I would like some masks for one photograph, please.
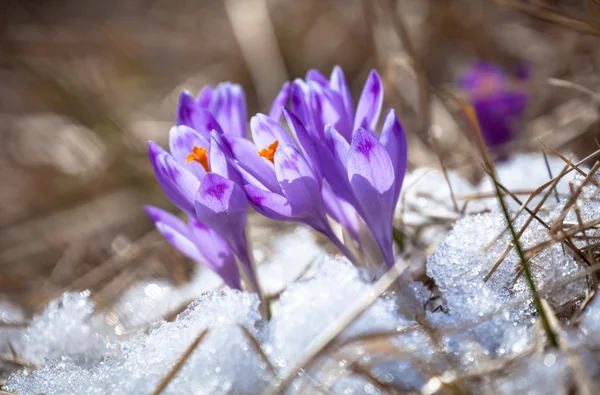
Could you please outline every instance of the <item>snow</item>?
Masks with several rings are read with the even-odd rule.
[[[15,371],[3,389],[23,394],[147,394],[152,392],[194,340],[204,332],[204,337],[164,392],[168,394],[250,394],[263,392],[277,375],[285,375],[316,337],[352,306],[358,296],[371,291],[373,279],[344,259],[325,255],[312,230],[301,227],[274,235],[267,246],[254,246],[260,282],[272,299],[273,317],[267,323],[260,315],[257,295],[224,289],[219,278],[207,269],[199,269],[187,286],[177,288],[163,280],[148,280],[128,289],[110,311],[97,311],[88,292],[64,294],[33,317],[26,329],[0,329],[0,335],[9,337],[18,355],[36,366]],[[513,240],[495,200],[474,201],[463,214],[455,213],[444,175],[432,169],[417,169],[407,176],[398,214],[410,226],[426,223],[432,212],[450,219],[426,236],[434,246],[427,255],[426,278],[422,282],[403,277],[410,284],[402,293],[392,287],[338,335],[336,346],[342,340],[352,343],[339,350],[334,347],[313,360],[284,392],[292,394],[322,391],[340,394],[377,394],[387,385],[400,392],[413,391],[431,393],[445,381],[455,378],[472,393],[568,394],[572,380],[566,352],[540,346],[540,326],[528,283],[520,272],[521,262],[513,247],[487,282],[483,279]],[[527,260],[536,288],[558,315],[575,311],[588,295],[585,268],[581,260],[568,248],[556,242]],[[600,345],[600,298],[596,297],[581,312],[580,321],[560,317],[570,347],[581,348],[585,371],[600,383],[600,370],[593,346]],[[497,166],[501,182],[511,189],[532,190],[549,179],[540,155],[519,155]],[[598,189],[590,184],[578,199],[578,209],[584,222],[600,218],[600,202],[594,199]],[[533,219],[519,240],[524,249],[536,246],[552,236],[542,224]],[[487,180],[475,186],[453,171],[448,174],[456,196],[481,193],[491,186]],[[565,206],[551,198],[539,216],[547,224],[552,224]],[[1,320],[24,321],[24,314],[16,307],[3,301],[0,305]],[[427,313],[406,315],[406,292],[412,293]],[[568,180],[577,188],[583,177],[573,174],[559,186],[559,194],[569,194]],[[458,379],[500,364],[507,364],[472,381]],[[388,336],[376,341],[352,341],[363,335],[385,332]],[[162,318],[191,302],[180,315],[168,322]],[[518,233],[529,215],[524,212],[514,222]],[[372,377],[352,373],[351,366],[369,369]],[[562,169],[562,163],[550,159],[554,176]],[[521,175],[523,168],[533,169],[535,176]],[[578,221],[572,209],[565,221]],[[584,240],[573,240],[580,249],[586,245]]]

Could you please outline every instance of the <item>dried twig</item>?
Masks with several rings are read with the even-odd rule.
[[[201,332],[185,351],[180,357],[177,361],[159,383],[158,385],[152,393],[152,395],[158,395],[162,393],[167,387],[177,374],[182,368],[209,331],[209,329],[207,328]]]

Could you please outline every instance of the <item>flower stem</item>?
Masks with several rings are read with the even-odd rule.
[[[271,317],[270,299],[265,296],[260,286],[254,261],[250,252],[252,248],[248,245],[245,252],[238,256],[241,262],[241,266],[242,271],[245,275],[245,280],[250,292],[255,292],[258,294],[260,302],[260,311],[262,316],[268,321]]]
[[[327,230],[322,231],[323,234],[330,239],[330,240],[340,251],[343,254],[351,261],[351,263],[358,267],[360,262],[357,258],[339,238],[338,238],[329,226]]]

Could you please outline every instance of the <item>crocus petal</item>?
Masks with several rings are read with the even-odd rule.
[[[213,96],[214,90],[215,89],[211,86],[205,86],[198,94],[196,98],[196,101],[201,108],[203,108],[208,109]]]
[[[170,129],[169,136],[169,142],[171,154],[177,162],[186,168],[201,180],[206,173],[206,171],[202,165],[195,161],[190,161],[188,164],[187,157],[192,151],[194,147],[201,147],[209,150],[209,142],[202,135],[191,128],[184,125],[179,126],[174,126]]]
[[[372,70],[366,82],[359,100],[355,117],[353,130],[362,127],[372,132],[375,131],[379,117],[383,102],[383,87],[381,79],[375,70]]]
[[[309,69],[306,75],[306,80],[309,81],[313,81],[320,85],[324,87],[329,85],[329,80],[319,71],[315,69]]]
[[[347,161],[347,156],[349,151],[350,145],[346,140],[337,130],[333,125],[326,125],[325,130],[325,137],[328,148],[330,149],[336,159],[341,163],[345,165]]]
[[[385,148],[392,162],[395,175],[393,200],[395,206],[399,197],[399,196],[407,166],[407,146],[406,137],[402,127],[395,114],[394,110],[390,110],[385,119],[380,138],[380,141]]]
[[[290,82],[286,82],[278,94],[273,102],[269,113],[269,117],[277,122],[280,122],[282,113],[282,109],[286,106],[289,100],[291,86]]]
[[[355,133],[348,156],[348,175],[352,188],[361,208],[361,215],[371,230],[384,255],[386,264],[393,265],[392,236],[392,222],[394,207],[393,203],[394,185],[394,170],[392,162],[387,152],[383,146],[372,133],[360,127]]]
[[[275,220],[288,221],[293,219],[292,209],[286,198],[281,195],[266,190],[251,184],[246,184],[244,188],[249,201],[254,209],[262,215],[268,218]]]
[[[190,127],[202,135],[208,141],[210,131],[215,130],[222,132],[221,127],[209,111],[199,105],[189,92],[185,91],[180,94],[177,112],[177,125],[184,125]]]
[[[241,174],[242,169],[247,173],[251,174],[255,178],[263,185],[270,190],[277,193],[282,193],[278,183],[273,166],[258,155],[256,147],[252,142],[247,139],[228,135],[223,135],[236,162],[237,167]]]
[[[296,140],[302,152],[309,163],[318,180],[322,180],[322,174],[320,168],[320,164],[319,157],[316,150],[314,141],[313,140],[304,126],[297,116],[287,109],[283,109],[286,120],[289,128]]]
[[[188,229],[186,225],[176,216],[168,212],[157,207],[151,206],[144,206],[144,210],[150,218],[155,224],[161,222],[167,225],[173,229],[177,232],[189,238]]]
[[[238,255],[245,255],[247,251],[245,232],[246,219],[248,210],[248,202],[244,193],[240,187],[234,182],[214,173],[208,173],[204,178],[196,195],[195,203],[196,215],[197,219],[214,230],[227,241],[234,252]]]
[[[316,125],[317,127],[322,128],[328,124],[334,125],[339,132],[349,141],[351,139],[352,129],[352,125],[346,115],[346,112],[342,98],[338,93],[332,90],[327,87],[323,87],[311,81],[309,85],[311,88],[311,92],[314,98],[314,103],[317,107],[313,108],[314,112],[320,116],[316,117],[319,121]]]
[[[225,138],[225,136],[214,131],[211,133],[210,168],[211,172],[212,172],[237,183],[242,186],[242,180],[235,165],[234,165],[231,151],[228,143]]]
[[[275,141],[277,140],[280,146],[286,144],[293,144],[293,141],[289,135],[277,122],[265,115],[260,113],[253,116],[250,122],[252,137],[257,150],[267,147]]]
[[[335,66],[331,74],[330,79],[330,88],[341,96],[345,110],[345,115],[349,123],[353,125],[354,119],[354,111],[352,98],[350,90],[346,81],[345,76],[343,72],[341,67]]]
[[[207,265],[218,274],[231,289],[241,289],[241,284],[239,272],[235,257],[227,242],[213,230],[200,222],[190,217],[188,223],[189,231],[191,238],[196,244],[200,252],[203,256]]]
[[[327,184],[324,184],[322,191],[323,201],[324,207],[328,215],[329,215],[347,230],[352,238],[358,243],[360,242],[359,235],[359,220],[357,212],[352,205],[335,194]]]
[[[158,222],[156,225],[157,230],[177,249],[184,255],[197,262],[200,263],[206,264],[206,262],[196,245],[189,237],[178,232],[175,229],[164,223]]]
[[[344,163],[342,163],[337,159],[332,151],[321,141],[315,141],[315,148],[317,152],[321,166],[321,171],[324,178],[336,194],[342,197],[354,205],[356,202],[350,183],[347,176],[347,171]]]
[[[278,181],[284,194],[292,208],[292,214],[298,218],[302,218],[302,221],[314,227],[318,230],[325,230],[327,226],[324,211],[322,207],[321,188],[321,183],[316,179],[313,171],[298,149],[292,145],[285,145],[276,150],[274,163]]]
[[[193,119],[197,111],[200,107],[199,106],[192,96],[189,91],[185,90],[180,94],[178,103],[176,116],[177,120],[176,121],[178,125],[185,125],[193,127],[194,120]]]
[[[313,138],[318,139],[323,136],[323,131],[318,129],[316,126],[314,112],[312,109],[312,97],[311,90],[308,84],[300,79],[296,79],[293,83],[290,92],[290,104],[292,112],[294,112],[301,121]]]
[[[242,87],[239,85],[226,82],[218,85],[213,94],[209,109],[223,129],[225,133],[246,138],[246,106],[244,93]]]
[[[194,197],[200,185],[199,179],[189,171],[175,161],[173,157],[152,141],[148,142],[150,160],[157,179],[164,192],[175,205],[188,214],[193,215],[194,211]]]
[[[326,102],[326,99],[322,87],[313,81],[308,81],[308,102],[312,117],[313,121],[313,126],[317,132],[318,135],[321,136],[323,132],[325,124],[324,121],[324,109],[329,107]],[[327,116],[330,117],[333,115],[329,113]]]

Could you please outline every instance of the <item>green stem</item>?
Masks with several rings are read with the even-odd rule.
[[[536,288],[531,272],[519,241],[519,238],[512,222],[505,202],[504,201],[498,182],[495,176],[491,173],[495,188],[497,197],[499,201],[510,231],[517,252],[523,267],[523,272],[533,296],[535,306],[542,322],[543,327],[547,335],[549,340],[553,347],[558,347],[558,342],[556,336],[551,328],[550,323],[542,304],[541,299],[538,294]]]

